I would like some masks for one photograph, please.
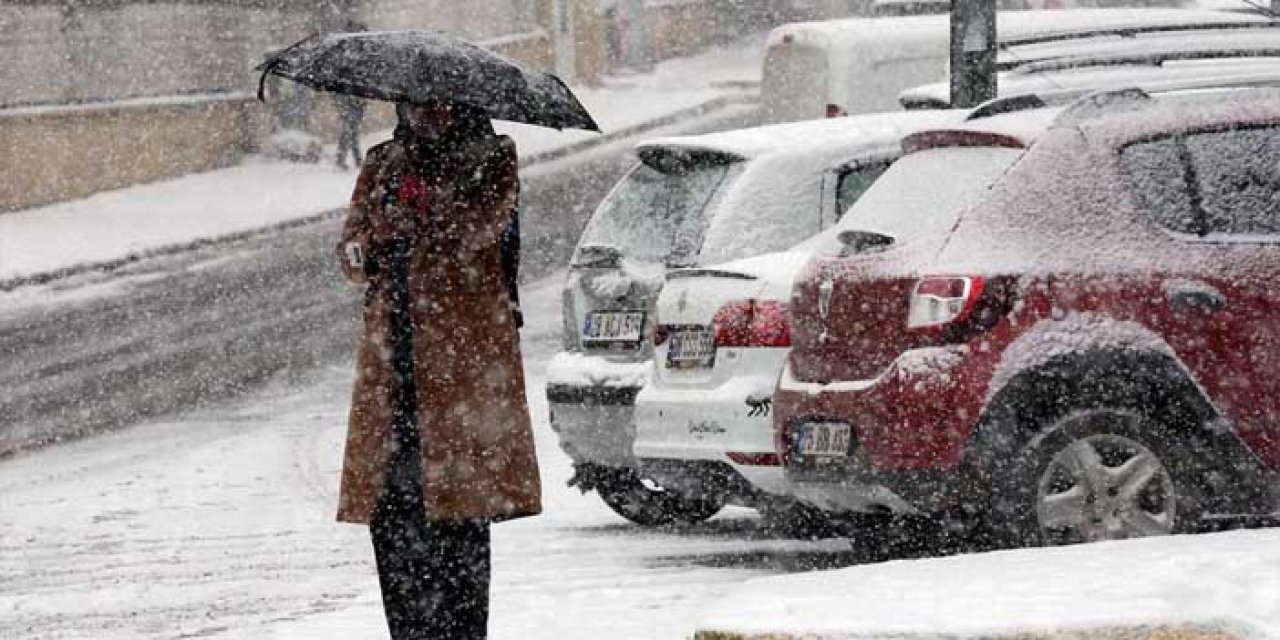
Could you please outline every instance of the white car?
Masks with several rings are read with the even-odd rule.
[[[772,498],[785,498],[790,492],[774,447],[771,402],[774,386],[789,351],[789,325],[786,305],[793,280],[810,256],[803,242],[794,251],[768,254],[707,268],[672,271],[658,299],[656,312],[654,373],[636,399],[636,437],[633,451],[642,469],[668,486],[715,501],[753,507],[768,507]]]
[[[854,128],[877,124],[843,159],[815,175],[819,208],[811,213],[797,205],[778,214],[795,226],[807,219],[821,219],[821,225],[807,225],[808,234],[790,237],[791,245],[776,251],[758,251],[751,257],[717,261],[706,252],[702,265],[669,271],[656,303],[652,341],[655,346],[652,374],[636,398],[633,454],[644,476],[681,495],[700,498],[703,510],[697,514],[707,518],[726,503],[763,509],[787,506],[789,490],[773,446],[771,396],[789,347],[786,305],[792,282],[809,257],[808,245],[839,221],[840,217],[901,153],[900,138],[932,122],[958,123],[964,112],[937,112],[926,120],[914,120],[895,113],[841,119]],[[878,124],[887,121],[899,123],[889,130]],[[749,226],[733,233],[747,235]]]
[[[697,481],[702,475],[639,466],[634,455],[636,397],[649,381],[652,364],[653,307],[670,271],[706,264],[718,264],[791,248],[835,223],[837,216],[900,154],[899,139],[915,131],[961,120],[962,111],[914,111],[836,120],[822,120],[644,142],[637,150],[641,162],[619,182],[594,213],[572,258],[563,296],[564,348],[549,364],[546,388],[553,430],[576,468],[572,483],[585,490],[596,490],[614,511],[633,522],[649,525],[707,519],[732,498],[725,490],[707,491]]]

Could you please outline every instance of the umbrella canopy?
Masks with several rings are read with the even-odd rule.
[[[264,84],[269,73],[321,90],[395,102],[424,102],[439,101],[461,103],[488,113],[491,118],[560,129],[573,128],[599,131],[597,124],[564,83],[553,75],[532,70],[515,61],[452,36],[431,30],[381,32],[335,33],[313,36],[276,54],[258,67]],[[263,97],[260,83],[259,98]]]

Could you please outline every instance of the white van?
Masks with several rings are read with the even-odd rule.
[[[854,19],[789,24],[776,28],[769,37],[763,69],[761,93],[763,117],[768,122],[782,122],[897,109],[899,92],[946,76],[948,69],[949,15],[921,16]],[[1002,12],[998,14],[998,39],[1001,44],[1000,62],[1006,66],[1064,55],[1072,46],[1063,40],[1127,37],[1135,31],[1158,29],[1170,31],[1247,23],[1265,23],[1268,19],[1255,15],[1196,10],[1132,8]]]

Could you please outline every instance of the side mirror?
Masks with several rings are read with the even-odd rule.
[[[896,240],[891,236],[869,231],[855,230],[842,231],[837,236],[842,248],[841,256],[849,256],[861,253],[867,253],[885,250],[895,244]]]
[[[586,268],[611,269],[621,268],[623,255],[617,247],[610,245],[585,245],[578,248],[571,266]]]

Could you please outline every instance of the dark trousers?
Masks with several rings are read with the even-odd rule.
[[[432,521],[425,518],[420,486],[402,479],[384,492],[370,526],[386,619],[392,640],[477,640],[486,638],[490,573],[490,529],[487,521]],[[400,463],[402,469],[410,463]]]
[[[410,326],[407,309],[407,245],[390,249],[391,317],[396,375],[395,410],[390,457],[385,484],[370,526],[386,619],[393,640],[477,640],[486,638],[490,573],[490,532],[488,520],[436,521],[427,519],[422,497],[421,448],[417,424],[416,396],[414,392]]]

